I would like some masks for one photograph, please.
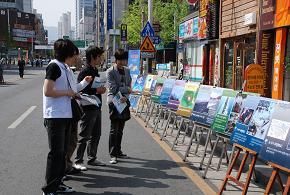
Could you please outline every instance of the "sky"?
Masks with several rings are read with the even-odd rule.
[[[44,22],[44,26],[53,26],[57,27],[58,26],[58,22],[61,15],[66,12],[69,11],[71,12],[72,23],[72,26],[75,26],[75,21],[74,23],[75,17],[75,0],[33,0],[33,8],[36,9],[37,9],[38,13],[42,14]]]

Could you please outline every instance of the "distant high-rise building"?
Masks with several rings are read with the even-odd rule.
[[[89,39],[87,40],[92,41],[95,39],[91,37],[94,37],[95,27],[95,18],[96,0],[76,0],[76,27],[75,31],[76,39]]]
[[[33,7],[32,0],[23,0],[23,11],[27,13],[32,13],[33,11]]]
[[[63,38],[63,36],[70,36],[71,34],[71,12],[66,12],[68,13],[63,13],[58,23],[58,36],[59,38]]]

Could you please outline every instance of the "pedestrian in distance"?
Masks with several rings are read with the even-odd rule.
[[[22,56],[21,58],[18,62],[19,74],[20,78],[23,79],[24,73],[25,61]]]
[[[4,65],[5,59],[1,59],[0,64],[0,84],[4,84],[5,83],[4,80],[3,73],[4,69]]]
[[[87,150],[87,155],[88,159],[87,164],[94,166],[105,166],[105,163],[97,159],[97,152],[101,134],[102,113],[101,109],[102,105],[102,94],[106,93],[106,88],[102,85],[94,87],[92,82],[80,92],[94,98],[97,100],[98,104],[94,104],[83,101],[81,101],[82,108],[84,113],[80,121],[80,130],[78,143],[76,152],[75,163],[74,167],[83,171],[87,170],[86,166],[83,164],[84,160],[83,161],[85,150]],[[99,48],[95,46],[89,46],[86,51],[86,65],[83,67],[78,76],[78,81],[80,81],[87,76],[92,76],[93,80],[100,79],[99,76],[98,69],[102,63],[103,59],[103,55],[104,51]]]
[[[112,67],[107,70],[107,75],[108,95],[107,99],[109,107],[111,126],[109,138],[109,153],[111,158],[110,161],[111,164],[116,164],[118,158],[127,158],[127,155],[123,153],[121,146],[122,144],[122,140],[125,123],[130,117],[130,112],[129,108],[130,104],[129,99],[129,95],[132,91],[131,86],[132,79],[130,75],[130,69],[126,67],[128,62],[128,53],[122,49],[118,49],[115,54],[115,58],[116,62]],[[127,107],[120,115],[117,111],[112,101],[115,95],[120,92],[124,96],[120,99],[121,103],[127,103]]]
[[[43,87],[43,111],[44,125],[47,131],[49,147],[49,152],[47,157],[46,174],[45,178],[46,182],[42,189],[44,195],[55,195],[61,193],[69,193],[75,191],[70,187],[65,185],[62,180],[65,174],[65,169],[66,163],[65,159],[69,145],[71,126],[73,114],[72,109],[72,98],[76,97],[78,87],[72,76],[69,66],[75,62],[79,52],[76,46],[69,40],[58,39],[54,44],[55,58],[56,59],[51,61],[46,70],[46,74]],[[83,87],[89,82],[83,81]]]

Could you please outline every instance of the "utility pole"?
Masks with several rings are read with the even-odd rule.
[[[152,21],[153,5],[153,0],[148,0],[148,20],[152,25]],[[149,58],[146,58],[146,61],[144,69],[145,69],[144,72],[146,74],[148,74],[149,70]]]
[[[115,0],[112,1],[113,11],[113,31],[114,29],[113,38],[113,56],[115,54],[116,48],[116,37],[115,33],[116,27],[116,16],[115,18],[116,14],[115,12],[116,10],[115,6],[116,6]]]

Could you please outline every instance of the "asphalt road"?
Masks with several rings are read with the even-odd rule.
[[[44,76],[44,70],[28,70],[23,80],[19,80],[17,74],[8,77],[12,82],[8,85],[0,85],[0,195],[36,195],[42,193],[40,189],[44,181],[46,158],[48,150],[47,135],[43,126],[42,111],[42,87]],[[81,195],[102,194],[180,194],[202,194],[201,190],[189,179],[185,175],[178,166],[133,118],[126,125],[124,132],[123,151],[129,155],[130,159],[125,159],[116,165],[109,165],[108,144],[108,140],[110,123],[108,116],[108,110],[106,105],[103,106],[102,135],[98,152],[98,158],[108,164],[106,167],[96,167],[88,166],[88,171],[82,173],[73,177],[67,184],[75,188],[77,194]],[[19,124],[14,122],[28,110],[29,112]],[[14,128],[7,128],[12,126],[17,126]]]

